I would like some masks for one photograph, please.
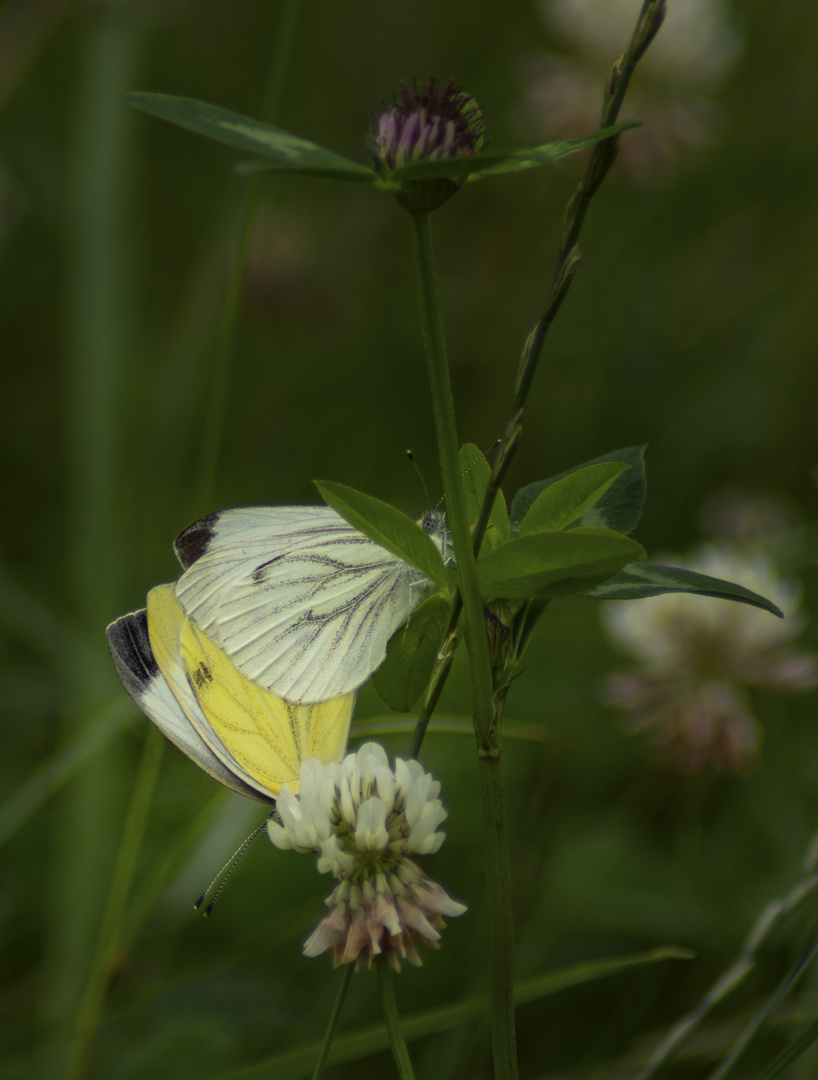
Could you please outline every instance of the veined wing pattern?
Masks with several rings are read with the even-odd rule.
[[[187,614],[233,661],[246,676],[288,701],[317,702],[348,693],[360,686],[383,661],[388,640],[423,599],[432,584],[426,576],[358,531],[331,508],[322,506],[249,507],[215,513],[189,527],[176,539],[176,552],[185,570],[176,585],[176,596]],[[425,526],[442,553],[446,542],[443,517]]]

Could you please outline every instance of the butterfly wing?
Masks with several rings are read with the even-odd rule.
[[[314,705],[291,705],[250,682],[209,638],[187,618],[174,595],[173,586],[159,586],[148,594],[147,623],[150,641],[159,668],[208,749],[245,784],[269,796],[278,794],[284,782],[297,792],[301,762],[312,755],[326,762],[340,759],[345,749],[355,695],[351,695]]]
[[[161,672],[150,645],[147,623],[147,613],[144,609],[124,616],[112,623],[106,631],[109,646],[117,673],[126,690],[137,705],[169,740],[209,775],[227,787],[243,795],[265,802],[272,801],[269,793],[264,793],[246,783],[216,756],[201,737]],[[201,711],[191,694],[187,705],[188,711]],[[199,720],[203,726],[206,722],[203,714]]]
[[[176,549],[185,571],[176,585],[176,595],[185,612],[214,643],[222,649],[244,675],[276,695],[293,702],[319,702],[347,694],[358,688],[384,660],[388,639],[422,600],[431,583],[425,576],[360,533],[329,507],[251,507],[213,514],[185,530],[177,540]]]
[[[297,793],[301,764],[307,758],[316,757],[324,764],[339,760],[345,751],[354,698],[354,694],[311,705],[288,703],[246,679],[228,658],[189,618],[182,631],[182,658],[192,687],[214,733],[243,769],[266,788],[277,794],[285,782]]]

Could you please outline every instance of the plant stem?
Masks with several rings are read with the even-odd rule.
[[[392,970],[386,957],[382,955],[375,961],[378,972],[382,1009],[395,1060],[401,1080],[414,1080],[415,1076],[400,1023],[394,991],[392,976]]]
[[[486,842],[486,865],[490,935],[490,1008],[495,1077],[517,1077],[517,1065],[514,1002],[514,932],[511,873],[505,819],[505,810],[499,742],[495,753],[485,752],[481,747],[478,751],[479,772]],[[498,706],[497,727],[501,718],[502,704]]]
[[[591,200],[615,160],[620,137],[616,136],[594,145],[584,177],[569,202],[566,212],[561,243],[542,315],[527,339],[521,359],[514,396],[486,492],[482,511],[474,532],[475,543],[479,545],[486,529],[497,492],[514,455],[521,432],[523,409],[534,378],[548,331],[571,284],[581,258],[578,239]],[[660,28],[665,14],[665,0],[645,0],[629,46],[612,67],[606,87],[600,126],[604,128],[616,122],[631,78],[637,64]]]
[[[437,286],[428,214],[414,214],[416,264],[423,333],[449,527],[452,535],[463,607],[463,625],[470,661],[474,699],[474,726],[481,738],[486,738],[493,725],[491,668],[475,557],[470,532],[458,455],[459,445]]]
[[[313,1072],[313,1080],[319,1080],[325,1067],[335,1034],[354,968],[348,963],[344,968],[338,992],[324,1037],[318,1059]]]
[[[491,996],[492,1038],[496,1078],[517,1077],[513,991],[513,926],[510,873],[504,815],[499,728],[503,701],[494,697],[476,561],[496,495],[513,458],[522,428],[522,411],[534,377],[546,334],[567,292],[580,259],[577,241],[590,200],[615,159],[617,139],[595,145],[584,179],[569,203],[557,262],[542,316],[526,342],[512,404],[474,534],[469,534],[458,462],[458,439],[433,262],[428,215],[414,214],[416,259],[422,321],[443,479],[460,583],[440,657],[434,671],[415,732],[411,753],[416,756],[450,668],[461,604],[472,679],[474,715],[487,846],[487,866],[491,935]],[[658,30],[664,17],[665,0],[645,0],[629,47],[612,68],[603,105],[602,127],[615,122],[635,65]]]
[[[514,396],[479,516],[472,534],[475,557],[479,552],[496,496],[514,456],[522,429],[523,409],[535,375],[547,333],[566,294],[580,261],[580,254],[577,242],[591,199],[615,159],[618,136],[595,145],[583,180],[570,200],[566,213],[562,240],[542,316],[527,339],[521,360]],[[664,16],[665,0],[645,0],[629,46],[612,68],[604,98],[601,128],[615,123],[636,64],[658,31]],[[460,613],[460,597],[458,593],[453,604],[452,615],[441,652],[441,660],[434,670],[413,739],[412,756],[418,754],[433,710],[445,684],[451,663],[445,656],[453,649],[452,639]]]
[[[490,1007],[495,1073],[496,1080],[513,1080],[517,1075],[513,993],[513,927],[502,784],[499,715],[495,708],[491,666],[473,540],[470,532],[458,455],[459,446],[434,265],[428,215],[414,214],[415,250],[422,323],[445,496],[459,578],[463,626],[471,672],[474,727],[477,739],[487,850],[487,887],[492,939],[491,954],[491,996]],[[441,680],[449,666],[441,660]],[[456,598],[452,616],[453,623],[459,602]],[[426,697],[433,704],[437,697]]]

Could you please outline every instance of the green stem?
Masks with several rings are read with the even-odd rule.
[[[462,606],[462,620],[471,671],[474,728],[477,738],[483,808],[486,831],[488,877],[487,887],[492,937],[491,956],[491,994],[492,1040],[496,1080],[514,1080],[517,1075],[513,993],[513,927],[502,787],[499,712],[495,711],[491,664],[478,577],[474,543],[470,532],[458,455],[459,446],[427,214],[414,214],[416,264],[423,331],[449,525],[452,533]],[[445,680],[449,664],[443,659],[439,665],[439,680]],[[426,701],[433,707],[439,693],[433,687]],[[456,598],[452,615],[452,630],[459,602]]]
[[[474,725],[481,738],[487,737],[493,725],[491,668],[476,563],[470,531],[458,455],[459,445],[438,293],[428,214],[417,214],[412,216],[415,229],[415,251],[422,324],[448,521],[452,536],[463,607],[463,625],[470,661],[475,710]]]
[[[392,970],[386,957],[382,955],[375,961],[378,972],[381,1001],[384,1018],[389,1036],[394,1057],[401,1080],[414,1080],[414,1073],[401,1026],[393,987]]]
[[[517,1067],[514,1002],[514,930],[511,877],[499,746],[496,754],[478,752],[480,781],[486,842],[486,866],[490,937],[490,1009],[495,1077],[517,1077]],[[501,703],[498,708],[498,725],[502,710]]]
[[[217,332],[215,351],[209,382],[208,396],[199,454],[193,487],[193,499],[190,516],[199,516],[206,512],[210,499],[221,449],[226,410],[227,392],[238,318],[239,303],[256,202],[252,188],[258,188],[258,177],[248,183],[243,198],[239,243],[231,264]]]
[[[219,324],[198,462],[193,487],[193,515],[206,512],[213,488],[217,464],[221,449],[226,411],[227,391],[234,350],[240,302],[252,229],[259,202],[262,177],[254,176],[246,184],[240,216],[239,240],[229,273]],[[260,119],[271,123],[278,119],[286,77],[289,70],[302,0],[287,0],[277,29]]]
[[[540,359],[547,333],[569,289],[581,258],[578,240],[591,200],[616,159],[619,140],[617,136],[594,145],[584,177],[569,202],[566,212],[561,243],[542,314],[526,342],[517,378],[514,398],[509,411],[479,520],[474,532],[475,544],[481,543],[500,484],[515,454],[521,431],[523,411]],[[601,128],[616,123],[631,78],[637,64],[660,28],[665,12],[665,0],[645,0],[628,47],[612,67],[604,97]]]
[[[347,964],[344,968],[338,992],[324,1037],[318,1059],[313,1072],[313,1080],[319,1080],[325,1068],[345,999],[354,969],[352,965]]]
[[[615,159],[617,138],[595,145],[585,176],[567,207],[562,241],[542,316],[529,336],[523,351],[514,396],[479,516],[472,534],[474,555],[479,553],[496,496],[514,456],[522,429],[523,409],[534,378],[548,330],[569,288],[580,259],[577,241],[592,197]],[[612,68],[603,104],[602,127],[615,123],[636,64],[656,34],[664,16],[664,0],[645,0],[629,47]],[[417,723],[412,748],[412,756],[418,755],[433,710],[445,684],[451,664],[450,660],[438,663],[433,673],[422,711]],[[455,597],[450,623],[445,636],[441,657],[451,650],[451,637],[455,630],[460,612],[460,594]]]

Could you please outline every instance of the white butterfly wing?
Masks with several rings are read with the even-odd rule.
[[[176,596],[188,616],[227,653],[242,673],[284,699],[297,702],[320,702],[356,690],[384,660],[388,639],[422,600],[431,583],[425,576],[360,533],[329,507],[286,506],[249,508],[216,513],[186,529],[177,540],[177,553],[185,569],[176,586]]]
[[[187,569],[206,554],[233,544],[248,544],[258,540],[263,542],[271,557],[334,535],[359,534],[335,511],[327,506],[299,505],[246,507],[214,512],[198,520],[181,532],[174,542],[175,551],[183,569]]]
[[[160,671],[151,647],[147,627],[146,610],[142,610],[121,617],[109,625],[106,634],[115,667],[124,687],[137,705],[172,743],[213,778],[238,793],[268,803],[274,801],[270,795],[244,781],[215,755],[201,737]],[[186,688],[185,705],[187,710],[198,711],[200,726],[208,724],[187,684],[186,677],[182,669],[179,673],[179,685]]]

